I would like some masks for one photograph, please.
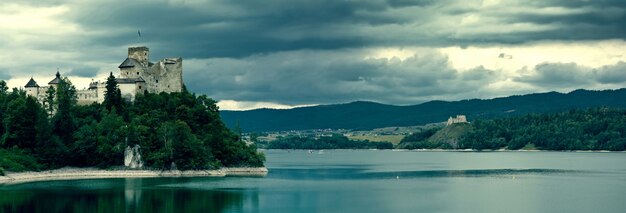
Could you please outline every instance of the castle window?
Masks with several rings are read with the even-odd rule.
[[[139,75],[139,72],[137,72],[137,75]]]
[[[141,85],[140,87],[139,85],[139,89],[142,89]]]
[[[156,80],[156,83],[158,83],[158,80]]]
[[[129,73],[130,72],[127,72],[127,76]]]

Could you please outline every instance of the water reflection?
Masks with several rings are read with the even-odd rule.
[[[269,177],[276,178],[294,179],[329,180],[337,180],[348,179],[355,180],[378,179],[420,178],[440,178],[463,177],[496,177],[522,175],[551,175],[581,173],[593,173],[589,171],[575,170],[549,169],[483,169],[461,170],[434,170],[412,171],[399,171],[377,172],[372,172],[366,168],[337,168],[291,169],[273,169]]]
[[[218,190],[197,190],[167,187],[162,186],[165,184],[178,183],[189,180],[164,178],[153,178],[151,179],[117,179],[95,180],[61,181],[44,182],[33,184],[6,186],[0,190],[0,212],[223,212],[229,209],[243,209],[244,196],[251,198],[258,196],[254,191]],[[112,186],[111,188],[103,188],[102,184]]]
[[[566,153],[558,152],[480,153],[414,152],[330,150],[321,155],[302,152],[267,151],[269,174],[264,178],[229,177],[225,178],[164,178],[52,181],[0,186],[0,212],[297,212],[301,213],[328,212],[562,212],[624,212],[626,193],[626,155],[622,153]]]

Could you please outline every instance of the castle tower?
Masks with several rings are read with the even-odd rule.
[[[128,55],[126,59],[118,67],[120,70],[120,78],[137,78],[141,77],[142,73],[146,67],[150,66],[149,57],[149,48],[145,47],[128,47]]]
[[[24,87],[26,91],[27,95],[34,97],[38,97],[39,89],[40,87],[32,77],[31,78],[28,82]]]
[[[62,80],[59,72],[57,69],[57,72],[55,76],[56,76],[55,79],[51,80],[48,84],[50,86],[54,86],[54,88],[58,90],[58,85]]]
[[[148,65],[149,61],[149,48],[144,46],[140,46],[142,47],[129,47],[128,50],[128,58],[131,58],[136,60],[142,64],[143,66]]]

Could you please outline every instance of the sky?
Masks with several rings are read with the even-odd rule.
[[[219,109],[240,110],[266,107],[281,108],[360,101],[370,101],[398,105],[417,104],[432,100],[456,100],[497,97],[550,91],[567,92],[577,89],[614,89],[626,87],[626,0],[357,0],[344,1],[338,0],[110,0],[94,1],[72,0],[2,0],[0,5],[0,80],[6,80],[10,87],[23,87],[32,76],[41,86],[52,79],[57,69],[80,89],[85,88],[92,79],[103,81],[109,72],[118,73],[117,66],[125,59],[128,46],[149,46],[152,62],[165,57],[183,57],[184,81],[189,90],[198,94],[205,94],[218,101]]]

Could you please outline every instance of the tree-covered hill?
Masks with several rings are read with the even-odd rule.
[[[0,81],[0,172],[4,170],[16,171],[50,169],[67,166],[86,167],[105,167],[123,166],[125,147],[141,146],[140,151],[145,166],[155,169],[168,169],[175,168],[183,170],[211,169],[223,166],[228,167],[248,166],[253,167],[263,166],[264,156],[256,150],[254,145],[247,145],[225,126],[220,118],[215,101],[203,95],[199,96],[188,92],[185,88],[181,93],[138,94],[134,102],[128,102],[122,99],[115,83],[115,79],[112,75],[107,82],[107,90],[104,103],[81,106],[76,104],[76,90],[66,78],[60,82],[53,97],[43,105],[23,91],[16,89],[9,91],[4,81]]]
[[[530,114],[526,115],[494,119],[483,119],[477,120],[470,124],[456,124],[440,129],[430,129],[407,136],[398,147],[412,149],[452,148],[484,150],[504,149],[517,150],[528,146],[544,150],[604,150],[621,151],[626,150],[626,110],[622,109],[602,108],[593,108],[584,110],[573,110],[557,113]],[[454,134],[447,134],[447,132],[457,132]]]
[[[514,96],[482,100],[478,99],[455,101],[432,101],[417,105],[405,106],[397,106],[368,102],[355,102],[344,104],[326,105],[288,109],[260,109],[245,111],[221,111],[220,113],[225,122],[229,127],[233,127],[237,124],[246,132],[280,131],[291,130],[320,129],[370,129],[393,126],[407,126],[420,125],[445,121],[448,117],[463,113],[471,120],[523,115],[530,113],[559,112],[575,109],[604,106],[615,107],[626,107],[626,89],[595,91],[583,90],[576,90],[566,94],[553,92]]]

